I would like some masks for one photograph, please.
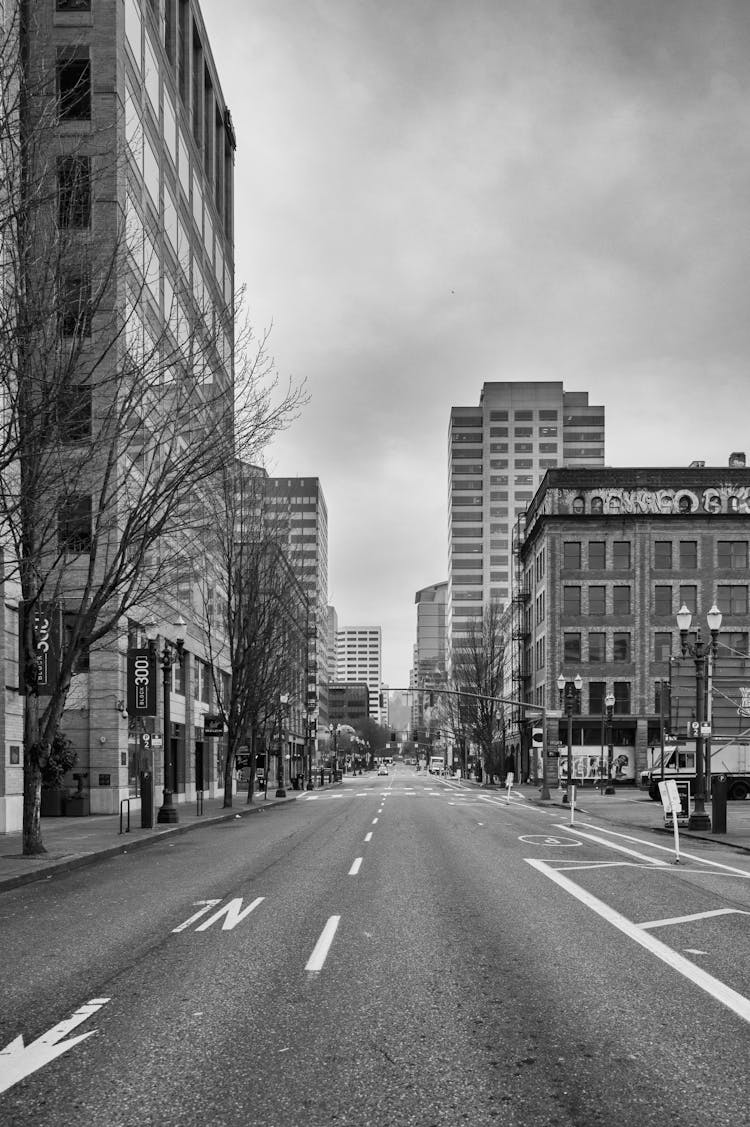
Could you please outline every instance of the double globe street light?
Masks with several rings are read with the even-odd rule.
[[[693,615],[684,603],[676,615],[680,633],[682,657],[690,656],[694,659],[696,676],[695,738],[696,742],[696,785],[694,807],[688,818],[688,830],[711,830],[711,821],[705,810],[706,790],[705,749],[705,737],[704,726],[706,713],[705,708],[706,685],[710,672],[709,661],[716,656],[719,630],[722,620],[722,614],[714,603],[706,615],[711,637],[709,641],[701,641],[699,625],[694,642],[688,637]]]

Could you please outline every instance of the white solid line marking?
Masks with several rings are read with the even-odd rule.
[[[700,968],[613,909],[584,890],[543,861],[527,858],[528,863],[576,898],[587,907],[714,998],[747,1022],[750,1022],[750,1000]]]
[[[362,864],[363,858],[358,856],[353,863],[349,871],[348,875],[357,875]]]
[[[331,945],[340,921],[341,917],[337,915],[329,918],[318,940],[304,970],[316,972],[321,970],[326,960]]]
[[[585,823],[578,823],[578,827],[595,828],[600,832],[642,845],[646,845],[650,848],[672,854],[674,853],[674,845],[666,846],[615,831],[602,827],[595,827]],[[681,857],[687,858],[700,864],[724,870],[729,873],[750,879],[750,875],[747,871],[716,861],[686,853],[681,850]]]
[[[650,921],[637,925],[642,928],[647,929],[680,924],[728,914],[750,914],[746,911],[732,908],[722,908],[683,916]]]
[[[613,849],[646,862],[650,865],[661,867],[666,867],[669,863],[659,858],[653,858],[613,842],[609,841],[594,834],[582,833],[579,825],[571,826],[567,824],[559,824],[555,828],[564,830],[565,832],[574,833],[579,837],[603,845],[607,848]]]
[[[369,842],[372,838],[373,835],[372,832],[368,832],[365,837],[364,840],[365,842]]]

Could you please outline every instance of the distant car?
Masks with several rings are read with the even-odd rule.
[[[379,766],[377,774],[380,776],[386,776],[389,774],[387,765],[382,762]]]

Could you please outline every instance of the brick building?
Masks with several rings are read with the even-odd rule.
[[[614,693],[613,742],[616,781],[633,782],[646,764],[646,749],[658,742],[661,722],[660,692],[681,644],[675,614],[684,603],[693,614],[692,631],[700,627],[707,638],[706,614],[715,603],[723,614],[717,662],[725,655],[747,655],[749,638],[750,472],[738,457],[728,467],[552,469],[548,472],[516,531],[513,609],[508,644],[516,651],[520,699],[552,709],[560,708],[558,676],[571,680],[579,673],[583,683],[573,720],[574,775],[585,780],[598,778],[604,732],[605,696]],[[519,720],[508,736],[521,759],[523,773],[535,773],[529,754],[530,724]],[[563,770],[567,745],[567,719],[548,721],[548,739],[559,741]]]

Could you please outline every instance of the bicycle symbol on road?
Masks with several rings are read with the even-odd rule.
[[[565,839],[547,835],[525,835],[518,838],[520,841],[537,846],[562,847],[580,847],[582,842],[565,838]]]

